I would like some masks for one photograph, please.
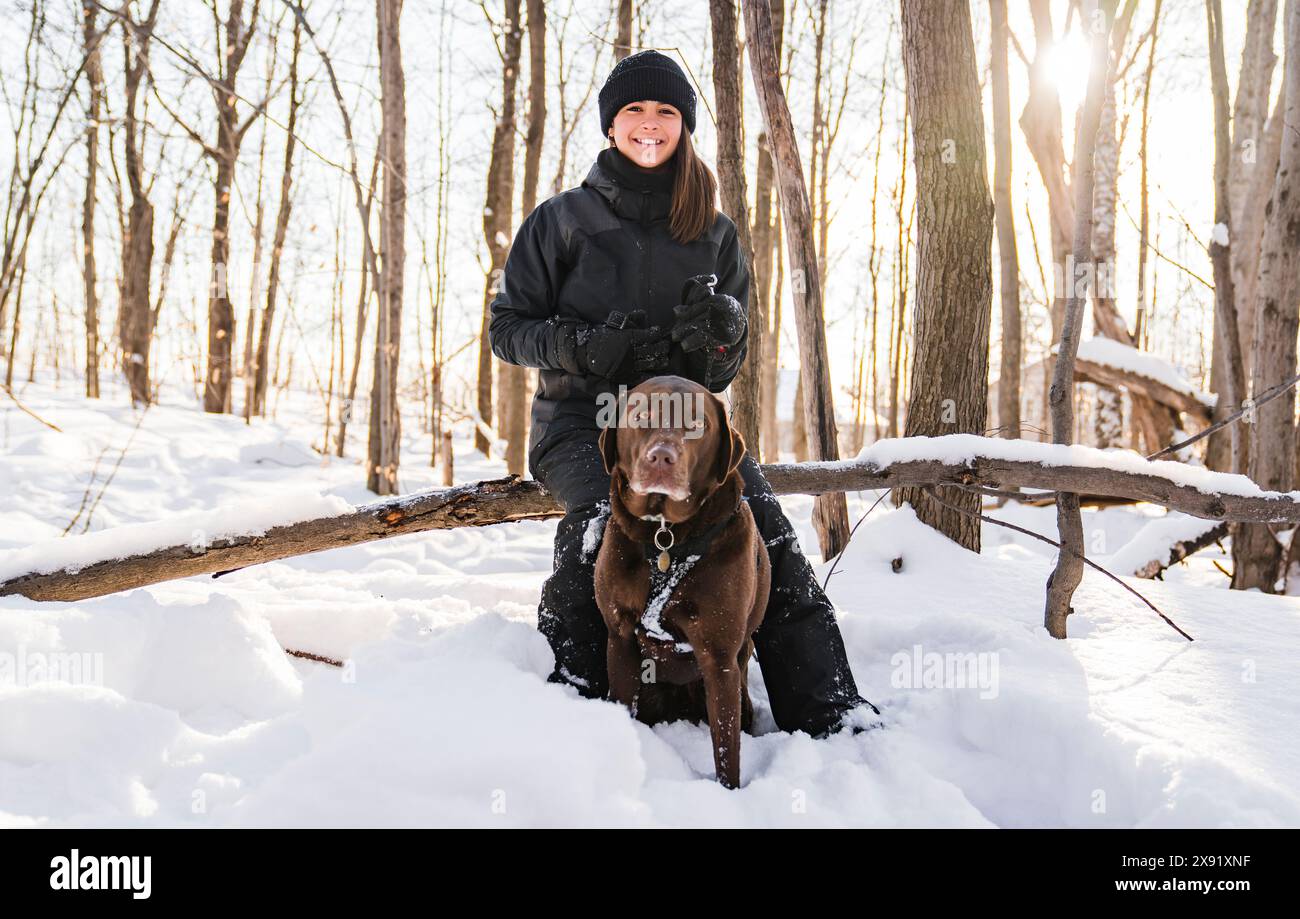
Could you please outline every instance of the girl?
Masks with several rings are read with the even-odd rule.
[[[720,393],[728,386],[746,355],[749,275],[732,220],[714,208],[716,179],[691,146],[696,110],[695,92],[682,69],[667,56],[650,49],[624,58],[613,68],[598,97],[602,131],[609,139],[581,185],[542,202],[521,224],[509,253],[498,293],[490,305],[489,337],[494,354],[505,362],[539,369],[539,386],[532,405],[528,471],[566,508],[556,533],[553,574],[544,584],[537,623],[557,657],[550,680],[575,686],[584,697],[607,695],[606,628],[594,598],[594,562],[609,509],[610,480],[598,451],[597,398],[656,375],[677,373]],[[871,725],[879,712],[858,694],[833,611],[757,463],[747,453],[741,465],[745,496],[770,552],[773,591],[754,644],[777,727],[822,736],[848,725],[856,732]]]

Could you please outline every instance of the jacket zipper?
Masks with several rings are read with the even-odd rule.
[[[645,244],[642,261],[642,281],[638,294],[639,307],[648,312],[647,292],[650,288],[651,278],[651,235],[648,222],[649,190],[642,190],[641,213],[640,223],[645,237]]]
[[[641,295],[647,299],[640,306],[647,311],[647,322],[649,322],[649,300],[653,292],[652,234],[650,230],[648,219],[648,213],[650,190],[642,190],[642,223],[645,233],[646,243],[643,261],[643,281]]]

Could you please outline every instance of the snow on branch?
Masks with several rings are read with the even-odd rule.
[[[1115,388],[1122,387],[1147,396],[1155,401],[1208,423],[1212,411],[1216,403],[1216,397],[1194,387],[1178,369],[1168,362],[1154,355],[1110,339],[1097,337],[1080,342],[1075,368],[1077,380]]]

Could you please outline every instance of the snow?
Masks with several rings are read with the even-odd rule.
[[[0,560],[0,580],[28,573],[46,573],[65,568],[74,573],[95,562],[124,558],[171,546],[188,545],[198,551],[224,538],[247,535],[261,535],[273,527],[353,512],[356,508],[339,497],[322,495],[315,489],[288,485],[272,497],[258,497],[234,502],[214,510],[178,514],[165,519],[125,525],[70,537],[43,539],[17,551],[7,552]]]
[[[1093,363],[1115,368],[1155,381],[1177,392],[1190,396],[1212,410],[1218,402],[1214,394],[1204,392],[1192,385],[1180,371],[1171,364],[1155,355],[1104,337],[1094,337],[1080,342],[1077,353],[1079,358]],[[1054,345],[1051,353],[1056,353],[1057,349]]]
[[[1106,561],[1106,565],[1118,574],[1133,574],[1152,561],[1164,562],[1168,560],[1173,546],[1181,542],[1194,540],[1218,526],[1219,522],[1193,517],[1182,513],[1172,512],[1165,517],[1154,519],[1150,522]]]
[[[1279,493],[1263,490],[1245,475],[1217,472],[1172,461],[1149,461],[1134,451],[1123,449],[1101,449],[1080,445],[1065,445],[986,437],[970,434],[955,434],[936,437],[916,437],[884,439],[867,446],[853,459],[816,463],[820,468],[847,469],[863,464],[879,470],[892,464],[930,460],[951,465],[970,465],[978,458],[1036,463],[1046,466],[1079,466],[1155,476],[1206,493],[1219,493],[1237,496],[1300,501],[1300,492]]]
[[[608,500],[600,502],[596,505],[597,512],[588,522],[584,530],[583,542],[581,550],[582,561],[594,561],[603,538],[604,531],[610,512],[610,505]]]
[[[661,641],[675,641],[674,637],[664,629],[661,618],[664,608],[678,585],[700,559],[701,555],[693,554],[682,559],[670,569],[669,575],[657,594],[650,597],[642,614],[641,623],[651,637]],[[690,650],[689,642],[677,642],[678,650]]]
[[[882,504],[859,527],[828,585],[860,691],[883,709],[884,729],[820,740],[774,730],[760,667],[749,668],[759,736],[742,739],[742,789],[728,792],[715,782],[708,728],[685,724],[645,727],[612,702],[584,700],[571,688],[545,682],[554,660],[535,623],[540,588],[551,567],[555,520],[409,535],[261,565],[216,579],[196,577],[73,604],[0,597],[0,824],[19,826],[1075,826],[1300,825],[1299,675],[1292,663],[1300,640],[1300,599],[1224,590],[1225,579],[1199,555],[1156,582],[1131,582],[1197,640],[1189,644],[1121,588],[1091,570],[1084,575],[1065,642],[1047,638],[1040,621],[1052,550],[1021,535],[986,526],[983,556],[960,550],[904,510]],[[151,409],[93,516],[92,531],[193,513],[215,515],[246,499],[275,505],[295,487],[356,506],[368,500],[357,440],[344,460],[313,454],[320,403],[291,393],[270,423],[215,417],[180,399]],[[0,401],[0,564],[60,531],[76,513],[101,451],[111,447],[95,478],[100,485],[137,420],[117,385],[95,406],[68,382],[25,386],[17,395],[66,433],[56,434]],[[1085,543],[1100,559],[1164,512],[1140,506],[1085,513]],[[435,488],[442,470],[428,469],[429,437],[404,424],[402,489]],[[926,450],[960,458],[987,444],[942,438],[928,444],[885,443],[864,452],[876,462]],[[473,453],[466,426],[455,443],[458,481],[498,477],[502,468]],[[1039,532],[1054,533],[1053,509],[1009,506],[994,513]],[[804,545],[816,548],[809,496],[781,499]],[[68,654],[90,656],[80,678],[37,665]],[[286,656],[286,647],[344,660],[342,669]],[[848,495],[854,522],[875,500],[876,492]],[[304,466],[255,460],[285,453],[315,459]],[[1078,448],[1048,448],[1046,456],[1074,462]],[[819,579],[831,569],[809,552]]]
[[[1229,228],[1226,224],[1219,222],[1214,225],[1211,236],[1212,241],[1224,247],[1228,247],[1230,238]]]

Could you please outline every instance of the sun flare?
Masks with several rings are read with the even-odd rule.
[[[1073,111],[1084,98],[1089,73],[1090,59],[1090,46],[1084,36],[1072,30],[1055,43],[1047,53],[1045,68],[1047,75],[1059,93],[1064,111]]]

